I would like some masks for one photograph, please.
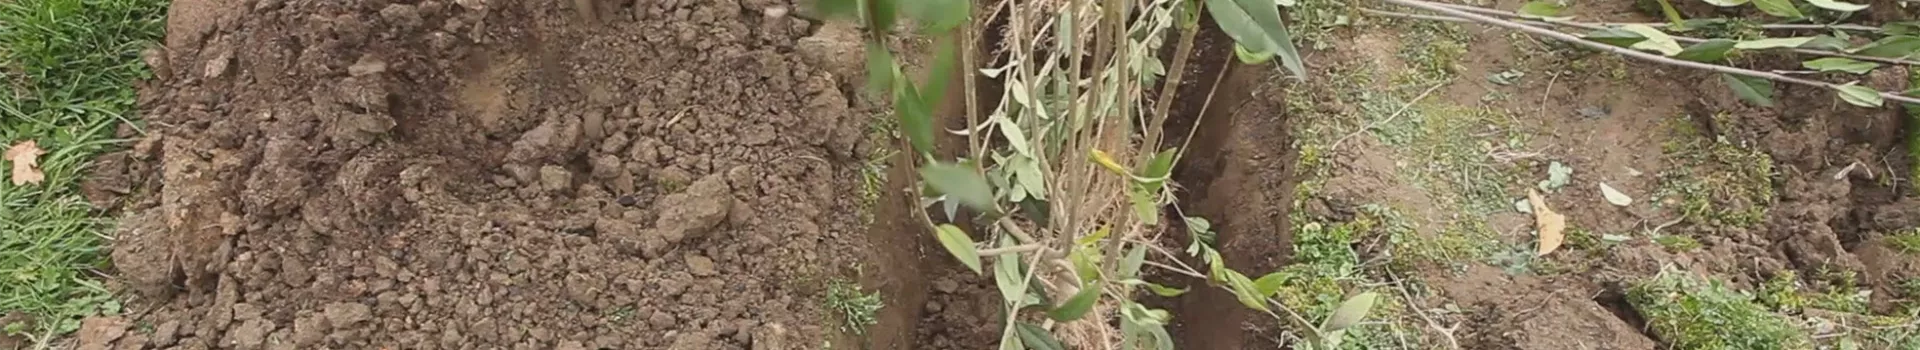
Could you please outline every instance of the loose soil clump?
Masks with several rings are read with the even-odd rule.
[[[858,199],[844,191],[859,185],[865,112],[842,91],[851,78],[844,49],[858,42],[810,37],[814,24],[788,14],[797,4],[782,0],[509,2],[476,0],[422,1],[182,0],[173,4],[167,46],[151,55],[159,78],[142,92],[147,136],[103,170],[99,203],[126,203],[113,254],[119,284],[138,296],[129,331],[111,345],[127,349],[284,348],[775,349],[817,346],[835,333],[817,299],[830,279],[854,273],[862,249]]]

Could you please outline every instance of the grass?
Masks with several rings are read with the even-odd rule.
[[[1909,228],[1897,231],[1887,236],[1884,241],[1889,247],[1904,254],[1920,254],[1920,228]]]
[[[0,249],[8,253],[0,256],[0,314],[25,311],[40,320],[32,331],[42,336],[76,331],[81,317],[118,311],[117,303],[95,278],[96,271],[107,266],[103,246],[109,226],[80,195],[77,188],[94,156],[119,146],[113,135],[117,127],[131,121],[136,105],[133,83],[150,75],[138,56],[147,45],[161,37],[166,2],[162,0],[0,0],[0,84],[8,91],[0,94],[0,141],[8,145],[33,139],[47,152],[38,159],[46,178],[43,183],[18,186],[0,180]],[[25,330],[14,324],[6,328]]]
[[[1678,165],[1660,174],[1660,187],[1654,195],[1662,206],[1676,208],[1691,224],[1709,227],[1750,228],[1764,221],[1767,211],[1775,196],[1772,180],[1774,163],[1770,156],[1759,150],[1739,145],[1725,137],[1709,138],[1697,128],[1691,118],[1673,118],[1668,121],[1674,135],[1663,147],[1668,161]],[[1730,125],[1731,115],[1721,114],[1711,117],[1720,125]]]
[[[1669,269],[1630,288],[1627,294],[1628,300],[1647,321],[1647,326],[1659,339],[1674,349],[1689,350],[1750,350],[1773,349],[1812,349],[1810,338],[1786,316],[1772,312],[1752,296],[1729,288],[1718,280],[1703,280],[1684,271]]]
[[[828,283],[825,303],[829,311],[840,315],[840,326],[842,331],[857,335],[864,335],[867,329],[877,323],[876,313],[884,306],[883,302],[878,292],[866,293],[861,291],[858,284],[842,279],[836,279]]]

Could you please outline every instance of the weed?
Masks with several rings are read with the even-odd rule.
[[[150,75],[139,58],[141,50],[161,36],[166,2],[158,0],[16,0],[0,2],[0,85],[11,91],[0,92],[0,146],[33,139],[49,152],[38,160],[46,176],[43,183],[18,186],[0,180],[0,246],[8,251],[0,256],[0,274],[8,281],[0,284],[0,314],[24,312],[40,319],[34,332],[63,334],[78,329],[80,318],[111,311],[112,296],[92,276],[107,263],[102,248],[106,220],[93,217],[93,209],[79,193],[78,185],[94,156],[115,147],[114,130],[131,119],[135,106],[134,82]]]
[[[1683,253],[1692,251],[1701,247],[1701,243],[1689,236],[1683,235],[1661,235],[1654,238],[1655,242],[1663,247],[1670,252],[1677,253]]]
[[[826,306],[829,310],[842,316],[840,330],[858,335],[864,335],[867,329],[877,323],[876,313],[883,307],[883,302],[878,292],[868,293],[863,293],[858,284],[840,279],[836,279],[829,282],[827,287]]]
[[[1717,280],[1704,281],[1684,271],[1668,268],[1657,276],[1631,287],[1627,293],[1628,301],[1647,321],[1647,327],[1663,341],[1676,349],[1725,349],[1729,350],[1798,349],[1811,348],[1811,341],[1788,318],[1770,311],[1751,296],[1727,287]]]
[[[1909,254],[1920,253],[1920,228],[1907,228],[1895,232],[1887,236],[1884,241],[1889,247],[1902,253]]]
[[[1764,221],[1768,207],[1774,199],[1775,194],[1772,182],[1774,163],[1770,156],[1763,152],[1736,145],[1724,137],[1706,138],[1687,117],[1668,120],[1674,135],[1663,147],[1669,160],[1680,165],[1660,174],[1660,188],[1654,195],[1662,206],[1675,207],[1690,223],[1707,227],[1749,228]],[[1729,119],[1729,115],[1721,114],[1714,117],[1717,121]]]

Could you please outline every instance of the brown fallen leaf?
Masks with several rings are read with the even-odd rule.
[[[1537,248],[1537,256],[1543,256],[1557,250],[1562,244],[1564,240],[1564,231],[1566,227],[1566,217],[1549,209],[1540,193],[1536,190],[1529,189],[1528,200],[1536,219],[1536,226],[1539,237]]]
[[[38,168],[37,157],[45,152],[38,148],[36,140],[28,140],[9,147],[4,153],[4,159],[11,162],[11,183],[16,186],[44,182],[44,175]]]

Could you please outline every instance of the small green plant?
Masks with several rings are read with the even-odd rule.
[[[877,292],[867,293],[861,291],[859,285],[845,280],[836,279],[828,283],[825,303],[828,309],[841,316],[840,322],[842,331],[858,335],[864,335],[868,328],[877,324],[876,314],[884,305],[881,295]]]
[[[1909,228],[1899,230],[1887,236],[1884,240],[1888,247],[1905,254],[1913,254],[1920,253],[1920,228]]]
[[[1630,288],[1627,293],[1628,302],[1647,320],[1647,327],[1661,340],[1675,349],[1690,350],[1731,350],[1806,349],[1812,346],[1811,340],[1787,317],[1770,311],[1752,296],[1727,287],[1717,280],[1703,280],[1684,271],[1668,267],[1659,274]]]
[[[1679,253],[1689,252],[1698,249],[1703,245],[1695,239],[1686,235],[1669,234],[1655,237],[1654,241],[1670,252]]]

